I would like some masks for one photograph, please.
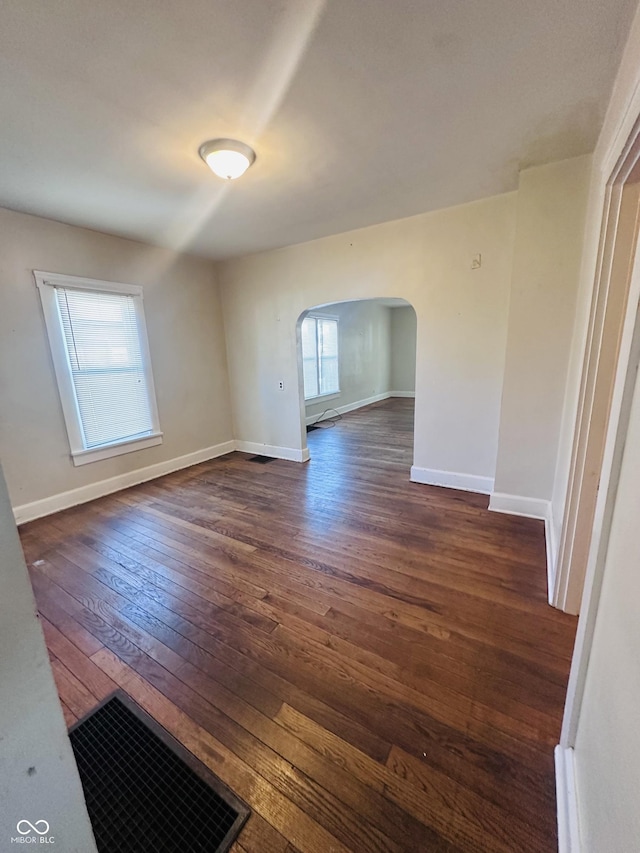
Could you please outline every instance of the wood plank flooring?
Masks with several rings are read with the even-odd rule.
[[[396,398],[353,412],[334,425],[308,434],[312,461],[304,465],[276,460],[260,466],[238,452],[21,527],[21,534],[65,717],[70,725],[119,685],[248,802],[254,812],[234,849],[235,853],[416,853],[548,853],[557,849],[552,747],[557,744],[576,621],[547,606],[543,522],[489,513],[487,497],[409,483],[414,401]]]

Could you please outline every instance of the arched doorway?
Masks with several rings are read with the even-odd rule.
[[[354,452],[364,455],[378,454],[382,445],[376,444],[372,432],[377,431],[387,453],[396,449],[396,455],[405,454],[408,472],[412,464],[416,358],[417,319],[414,308],[407,300],[395,298],[371,298],[330,303],[311,307],[302,312],[297,321],[296,331],[301,428],[303,455],[308,456],[330,446],[326,439],[323,444],[312,433],[334,428],[341,423],[340,432],[343,442],[332,436],[333,453]],[[346,441],[348,416],[351,440]]]

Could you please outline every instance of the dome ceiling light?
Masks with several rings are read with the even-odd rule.
[[[215,139],[203,143],[199,149],[200,156],[217,176],[226,180],[233,180],[243,175],[248,168],[252,165],[256,158],[255,152],[246,144],[237,140],[229,139]]]

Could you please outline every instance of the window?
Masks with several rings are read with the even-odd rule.
[[[303,320],[301,330],[303,366],[304,389],[305,399],[331,394],[339,392],[338,331],[338,320],[313,316],[309,316]]]
[[[74,465],[79,465],[162,443],[159,426],[143,311],[142,288],[138,287],[35,271],[34,275],[40,293],[55,371]]]

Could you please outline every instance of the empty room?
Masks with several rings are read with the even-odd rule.
[[[447,3],[411,0],[188,0],[162,3],[8,1],[0,8],[0,810],[0,851],[46,842],[62,853],[629,853],[639,850],[640,577],[640,267],[636,258],[640,213],[640,17],[635,0]]]

